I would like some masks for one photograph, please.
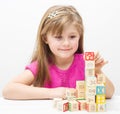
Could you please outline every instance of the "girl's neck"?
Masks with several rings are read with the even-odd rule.
[[[73,61],[74,57],[75,56],[71,56],[71,57],[64,59],[61,58],[60,60],[60,58],[58,59],[59,58],[55,59],[55,65],[59,68],[63,70],[64,70],[68,69],[71,65]]]

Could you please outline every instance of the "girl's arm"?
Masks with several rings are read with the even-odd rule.
[[[23,73],[16,77],[6,85],[3,89],[3,97],[7,99],[51,99],[57,97],[63,98],[65,96],[65,92],[66,88],[61,87],[57,88],[53,88],[53,89],[46,88],[36,87],[32,86],[33,80],[34,82],[34,77],[32,73],[30,72],[32,71],[27,70],[26,69]]]
[[[110,79],[108,79],[108,77],[101,71],[103,70],[101,70],[104,65],[108,63],[108,61],[106,61],[102,58],[101,57],[99,53],[96,53],[95,56],[95,72],[96,76],[99,74],[104,74],[106,83],[105,85],[106,87],[106,98],[112,98],[113,95],[115,90],[114,86]]]

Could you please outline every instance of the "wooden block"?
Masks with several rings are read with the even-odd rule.
[[[97,96],[99,94],[105,94],[105,85],[103,84],[97,84],[96,87],[96,92]]]
[[[77,101],[73,100],[69,101],[69,111],[78,111],[79,109],[79,103]]]
[[[77,94],[76,98],[80,100],[84,100],[85,98],[85,93],[86,95],[85,91],[83,92],[82,92],[78,90],[77,89]]]
[[[97,80],[95,76],[90,76],[86,77],[86,86],[96,86],[97,82],[96,80]]]
[[[82,90],[84,91],[85,89],[85,81],[81,80],[77,80],[76,83],[76,89],[83,91]]]
[[[106,99],[104,94],[102,95],[96,95],[96,104],[105,104],[106,103]]]
[[[86,94],[90,96],[95,96],[96,94],[96,86],[86,86]]]
[[[85,61],[85,69],[95,69],[95,61]]]
[[[58,102],[57,103],[57,110],[64,112],[69,110],[69,102],[67,100],[63,100]]]
[[[86,102],[91,103],[95,103],[95,95],[93,95],[93,96],[88,94],[87,96],[86,94]]]
[[[95,70],[93,69],[85,69],[85,75],[86,77],[91,76],[95,76]]]
[[[79,104],[79,110],[86,110],[86,100],[77,100],[77,101]]]
[[[76,98],[77,95],[76,95],[75,91],[70,89],[66,89],[66,99],[69,100],[74,100],[72,99]]]
[[[87,61],[91,60],[92,62],[94,59],[94,52],[85,52],[84,56],[85,54],[85,60]]]
[[[96,103],[86,103],[86,110],[89,112],[96,112]]]
[[[77,80],[76,83],[76,90],[80,92],[85,92],[85,81]]]
[[[106,104],[97,104],[96,108],[97,106],[97,112],[105,112],[106,110]]]
[[[58,102],[64,100],[61,98],[54,98],[53,101],[53,107],[56,108],[57,108],[57,104]]]
[[[105,84],[106,80],[105,79],[105,75],[101,73],[102,74],[97,74],[97,83],[100,84]]]

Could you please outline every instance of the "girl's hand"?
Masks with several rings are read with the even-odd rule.
[[[76,94],[76,89],[72,88],[58,87],[53,89],[54,91],[54,93],[55,97],[62,98],[62,99],[66,99],[66,93],[67,91],[71,91],[72,93]]]
[[[101,73],[101,70],[104,65],[108,63],[108,61],[105,61],[101,56],[98,51],[96,54],[95,52],[95,73]]]

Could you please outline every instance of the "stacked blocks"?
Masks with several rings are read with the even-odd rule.
[[[85,98],[85,81],[76,81],[76,87],[77,95],[76,96],[78,100],[84,100]]]
[[[94,56],[94,52],[85,52],[85,73],[86,87],[86,110],[90,112],[96,112],[96,105],[95,101],[96,89],[96,84],[95,69],[95,65]]]
[[[104,74],[97,74],[97,76],[95,76],[95,65],[94,52],[86,52],[84,53],[85,67],[85,80],[77,80],[76,83],[76,93],[74,93],[74,91],[67,89],[66,90],[66,98],[64,99],[60,98],[56,98],[52,101],[54,101],[54,107],[58,110],[63,111],[61,112],[70,111],[80,111],[85,110],[89,112],[102,112],[106,111],[106,103],[105,92],[106,94],[105,87],[105,78]]]
[[[96,111],[98,112],[102,112],[106,111],[106,105],[105,90],[105,78],[104,74],[97,74],[97,76],[95,76],[95,65],[94,52],[85,52],[85,72],[86,88],[86,110],[90,112]]]

